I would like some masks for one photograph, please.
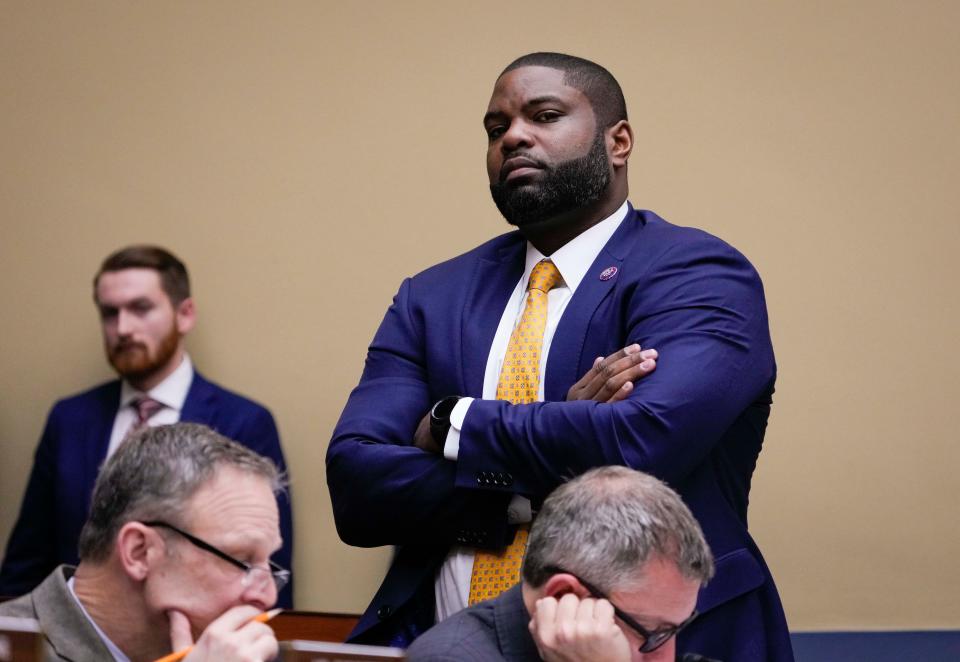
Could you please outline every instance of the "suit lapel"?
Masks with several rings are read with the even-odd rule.
[[[464,378],[464,394],[480,398],[483,391],[483,385],[488,353],[504,310],[512,293],[523,273],[525,249],[525,242],[517,233],[513,242],[498,249],[494,256],[479,259],[466,295],[461,325],[461,342],[460,353]]]
[[[94,405],[97,409],[89,418],[90,424],[86,430],[87,438],[81,447],[85,449],[84,469],[88,479],[82,484],[87,485],[93,485],[99,469],[107,454],[115,420],[120,406],[121,381],[117,380],[108,384],[102,395]],[[89,499],[89,493],[85,497]]]
[[[640,216],[630,207],[627,216],[593,262],[567,306],[554,334],[548,358],[544,391],[545,401],[561,401],[565,399],[567,391],[586,371],[595,357],[583,357],[582,352],[592,318],[602,302],[613,293],[622,275],[623,262],[643,226]]]
[[[190,422],[201,423],[214,428],[217,409],[216,404],[217,395],[209,382],[198,372],[194,370],[193,378],[179,419],[184,422]]]
[[[66,566],[59,566],[31,595],[34,610],[38,621],[49,643],[62,659],[81,662],[85,660],[112,660],[112,655],[78,606],[66,584],[66,579],[73,573],[73,569]]]

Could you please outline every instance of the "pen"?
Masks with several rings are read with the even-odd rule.
[[[172,653],[156,660],[153,662],[180,662],[192,651],[193,647],[192,645]],[[282,611],[284,611],[280,608],[277,608],[261,613],[251,619],[247,622],[255,622],[266,623]]]

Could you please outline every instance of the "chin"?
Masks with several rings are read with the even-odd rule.
[[[142,380],[149,377],[154,371],[153,365],[146,361],[132,361],[126,362],[118,361],[113,363],[113,367],[122,378],[132,381]]]

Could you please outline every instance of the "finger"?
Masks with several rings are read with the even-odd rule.
[[[581,600],[575,593],[568,593],[560,598],[558,605],[556,619],[556,636],[559,643],[574,641],[577,629],[577,615]]]
[[[580,398],[579,393],[588,386],[594,378],[599,365],[605,360],[603,356],[596,357],[590,369],[576,382],[571,387],[568,394],[568,400],[575,399],[590,399],[587,397]]]
[[[598,622],[606,624],[615,624],[615,613],[612,605],[607,599],[598,599],[594,609],[594,617]]]
[[[266,641],[275,640],[275,633],[269,625],[254,621],[250,621],[233,634],[244,650],[250,649],[262,641]]]
[[[193,645],[193,640],[190,623],[185,614],[176,610],[172,609],[167,611],[167,615],[169,623],[170,638],[172,650],[177,651]]]
[[[279,652],[278,642],[272,630],[256,639],[248,650],[254,655],[253,659],[265,661],[275,659]]]
[[[633,390],[634,385],[632,381],[627,381],[611,396],[605,401],[608,403],[618,402],[627,398]]]
[[[577,397],[581,399],[596,399],[597,392],[603,387],[604,382],[622,369],[620,362],[627,358],[627,365],[631,365],[635,362],[628,359],[632,356],[638,354],[642,351],[637,343],[626,347],[604,358],[595,360],[591,368],[578,383],[580,387]]]
[[[651,361],[655,363],[658,356],[656,350],[650,349],[630,353],[613,361],[604,360],[602,368],[597,372],[600,376],[608,378],[621,373],[641,363]]]
[[[621,399],[629,393],[619,394],[617,392],[626,381],[634,381],[645,376],[655,369],[658,352],[654,349],[642,349],[639,344],[634,343],[604,358],[595,359],[593,364],[584,376],[568,390],[567,400],[590,399],[600,402],[606,402],[617,396],[613,401]],[[639,364],[643,364],[642,370],[628,374],[623,373],[634,368]]]
[[[576,618],[582,632],[591,628],[595,619],[596,600],[591,598],[585,598],[580,600],[577,611]]]
[[[529,625],[530,630],[535,640],[544,646],[551,648],[555,642],[555,635],[556,615],[558,604],[557,600],[552,597],[545,597],[536,601],[534,613]]]
[[[243,660],[269,660],[276,654],[274,633],[268,625],[247,618],[238,625],[233,617],[225,619],[221,617],[209,625],[198,640],[191,654],[186,660],[196,659],[201,660],[239,660],[241,651]]]
[[[616,363],[609,372],[613,373],[601,385],[592,399],[601,402],[609,402],[627,382],[635,382],[645,377],[656,369],[656,360],[652,358],[642,359],[638,353],[637,358],[629,357]],[[620,399],[629,393],[621,394]]]

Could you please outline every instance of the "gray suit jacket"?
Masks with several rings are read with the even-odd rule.
[[[522,600],[521,585],[518,584],[493,600],[486,601],[457,613],[429,630],[413,642],[407,651],[407,659],[412,662],[492,662],[496,661],[513,662],[539,661],[540,657],[528,629],[530,617]]]
[[[70,592],[66,582],[76,569],[71,566],[61,565],[30,593],[14,600],[0,604],[0,616],[6,616],[37,619],[48,643],[47,660],[61,662],[100,662],[112,660],[112,656]]]
[[[407,661],[415,662],[539,662],[541,659],[528,628],[530,616],[523,602],[520,583],[494,599],[483,602],[457,613],[429,630],[414,641],[407,651]],[[688,654],[678,657],[678,662],[720,662],[695,654]]]

